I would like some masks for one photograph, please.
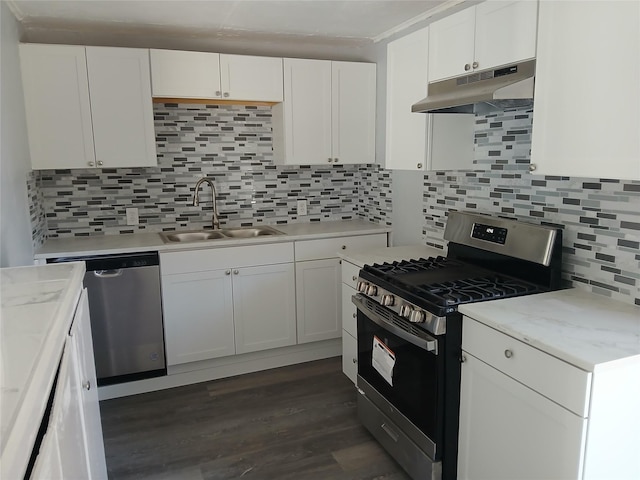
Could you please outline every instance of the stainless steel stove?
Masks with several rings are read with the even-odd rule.
[[[539,293],[560,288],[562,230],[556,227],[534,225],[516,221],[462,212],[450,212],[444,238],[449,241],[447,257],[442,256],[366,266],[360,271],[357,287],[358,293],[352,299],[358,310],[358,408],[360,420],[414,479],[456,479],[462,319],[456,308],[461,304]]]

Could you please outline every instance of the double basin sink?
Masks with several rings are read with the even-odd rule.
[[[165,243],[185,243],[209,240],[226,239],[234,239],[251,238],[274,235],[282,235],[285,233],[268,226],[262,226],[258,227],[227,228],[216,230],[179,231],[177,232],[167,232],[159,233]]]

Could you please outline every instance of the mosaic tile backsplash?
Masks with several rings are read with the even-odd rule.
[[[425,244],[442,248],[444,244],[443,236],[447,213],[452,210],[465,210],[517,219],[533,223],[547,224],[563,228],[563,279],[566,285],[579,287],[629,303],[640,305],[640,182],[609,179],[595,179],[571,177],[547,177],[529,174],[532,110],[511,110],[476,117],[476,140],[475,163],[486,171],[429,172],[425,175],[423,199]]]
[[[387,173],[372,165],[297,166],[285,167],[273,165],[271,115],[270,107],[199,105],[193,104],[154,104],[154,113],[158,160],[158,167],[121,169],[44,171],[40,173],[39,184],[46,213],[49,237],[82,236],[191,228],[196,229],[210,225],[212,215],[211,188],[204,183],[201,188],[199,207],[192,206],[193,189],[197,180],[204,175],[214,179],[219,217],[222,225],[233,226],[352,219],[359,218],[385,224],[390,223],[390,180]],[[138,207],[140,225],[127,227],[125,211],[127,207]],[[308,199],[308,215],[300,218],[296,211],[296,200]],[[384,183],[377,178],[387,178]]]
[[[81,236],[202,227],[209,225],[211,218],[211,192],[205,184],[201,194],[202,204],[196,208],[191,205],[194,183],[203,175],[215,178],[221,223],[232,226],[261,223],[304,222],[359,218],[391,226],[391,173],[375,165],[315,166],[273,166],[270,107],[219,106],[158,104],[154,107],[159,164],[157,168],[104,170],[63,170],[34,172],[28,180],[34,243],[37,249],[47,237]],[[424,175],[423,208],[423,231],[425,244],[444,248],[443,234],[447,212],[451,210],[469,210],[531,222],[558,225],[564,229],[564,256],[563,277],[567,286],[573,285],[629,303],[640,304],[640,182],[569,177],[545,177],[528,173],[532,111],[521,108],[476,117],[475,163],[479,171],[429,172]],[[125,216],[126,207],[139,207],[140,226],[127,226]],[[298,217],[295,202],[299,197],[308,199],[308,216]]]

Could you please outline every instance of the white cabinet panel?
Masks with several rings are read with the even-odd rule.
[[[317,164],[374,162],[375,156],[375,64],[344,62],[334,62],[322,60],[294,59],[284,58],[284,103],[273,106],[274,162],[281,164],[308,165]]]
[[[33,169],[73,168],[85,168],[95,160],[91,111],[85,52],[85,47],[79,46],[21,44],[19,48],[24,92],[31,163]]]
[[[150,57],[152,88],[152,97],[199,98],[220,98],[222,92],[220,74],[219,53],[164,50],[150,49]]]
[[[371,63],[341,62],[331,62],[332,74],[332,152],[335,162],[342,164],[361,163],[375,163],[376,83],[376,65]]]
[[[357,384],[357,339],[344,330],[342,332],[342,343],[343,347],[342,358],[342,369],[344,374],[355,384]]]
[[[111,167],[153,166],[157,164],[152,107],[148,49],[139,49],[100,47],[86,47],[87,65],[90,92],[96,159],[98,166]]]
[[[283,62],[282,58],[239,55],[222,55],[220,57],[220,69],[223,98],[231,100],[262,101],[283,102]]]
[[[544,2],[540,3],[535,90],[535,112],[533,118],[531,162],[536,166],[535,174],[640,180],[640,142],[637,135],[640,130],[640,14],[640,2]]]
[[[355,338],[357,335],[357,308],[352,302],[352,296],[358,292],[355,289],[344,283],[343,282],[341,287],[342,305],[342,329]],[[343,260],[343,269],[345,263]]]
[[[294,246],[295,250],[295,260],[297,261],[327,258],[332,258],[337,256],[339,252],[347,253],[361,249],[380,247],[387,247],[387,234],[376,234],[329,238],[314,240],[300,241],[296,241]]]
[[[167,365],[174,365],[235,354],[233,314],[233,303],[230,270],[213,270],[210,271],[162,276],[162,289]]]
[[[54,428],[50,425],[41,445],[30,480],[42,480],[63,479],[63,475],[57,436]]]
[[[341,322],[341,298],[340,265],[338,258],[330,258],[330,259],[296,262],[297,328],[298,344],[335,338],[340,338],[342,329]]]
[[[582,455],[586,430],[586,420],[568,411],[552,401],[470,355],[466,355],[462,368],[458,466],[458,478],[462,480],[492,479],[499,480],[556,478],[561,479],[580,479],[582,470]]]
[[[483,2],[430,24],[429,45],[429,81],[431,82],[468,73],[490,69],[524,60],[534,58],[536,54],[536,39],[538,2],[515,0],[507,1],[498,0]]]
[[[236,353],[245,353],[292,345],[296,343],[295,277],[295,271],[293,263],[244,268],[233,271],[233,295]]]

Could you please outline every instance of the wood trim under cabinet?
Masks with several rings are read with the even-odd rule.
[[[234,100],[212,99],[178,98],[154,97],[152,99],[153,103],[184,103],[188,104],[227,105],[265,106],[272,106],[280,102],[264,101],[250,101]]]

